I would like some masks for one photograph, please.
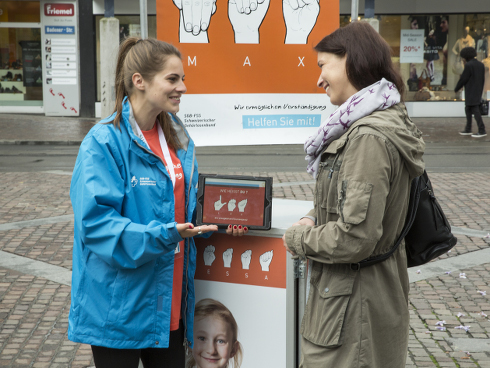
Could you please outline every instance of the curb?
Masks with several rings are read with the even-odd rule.
[[[82,142],[82,140],[73,140],[51,141],[29,140],[0,140],[0,145],[68,145],[66,146],[80,145]]]

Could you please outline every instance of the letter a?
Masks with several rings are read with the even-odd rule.
[[[247,65],[251,66],[251,64],[248,56],[247,56],[244,62],[243,66]]]

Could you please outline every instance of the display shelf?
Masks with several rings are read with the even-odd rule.
[[[0,81],[0,83],[1,87],[5,90],[7,88],[12,89],[13,85],[14,86],[24,94],[26,93],[26,87],[23,86],[23,82],[21,81]],[[5,94],[5,93],[6,92],[2,93]]]
[[[18,93],[0,93],[0,101],[23,101],[24,99],[24,94]]]

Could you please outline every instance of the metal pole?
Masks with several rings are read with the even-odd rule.
[[[147,0],[141,0],[139,1],[140,7],[140,22],[141,34],[141,38],[144,39],[148,38],[148,23]]]
[[[351,4],[351,22],[354,22],[358,20],[358,14],[359,4],[359,0],[352,0]]]

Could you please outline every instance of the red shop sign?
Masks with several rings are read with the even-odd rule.
[[[45,16],[74,16],[74,6],[73,4],[51,3],[46,3],[44,7],[44,12]]]

